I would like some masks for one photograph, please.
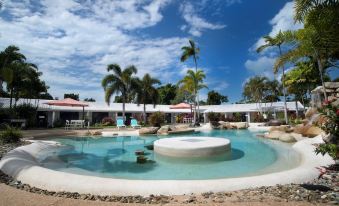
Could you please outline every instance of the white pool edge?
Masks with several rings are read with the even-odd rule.
[[[300,183],[317,178],[319,173],[316,167],[329,165],[335,162],[328,156],[315,155],[313,144],[322,142],[321,136],[311,139],[305,139],[294,144],[293,148],[301,154],[302,160],[298,167],[289,170],[256,176],[207,180],[134,180],[107,178],[74,174],[57,171],[41,167],[34,157],[40,152],[53,150],[60,146],[54,142],[48,141],[36,141],[32,144],[16,148],[3,157],[0,163],[0,170],[18,180],[35,187],[52,191],[63,191],[83,193],[89,193],[97,195],[141,195],[146,196],[152,194],[157,195],[161,194],[166,195],[175,195],[197,193],[212,191],[212,192],[229,191],[265,186],[272,186],[277,184]]]

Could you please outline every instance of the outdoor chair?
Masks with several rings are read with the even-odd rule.
[[[136,119],[131,119],[131,127],[135,129],[137,128],[141,128],[141,125],[139,125]]]
[[[126,128],[126,124],[125,126],[123,119],[117,119],[117,127],[119,131],[121,127],[122,127]]]
[[[71,129],[70,128],[70,121],[68,120],[66,120],[65,126],[65,130]]]

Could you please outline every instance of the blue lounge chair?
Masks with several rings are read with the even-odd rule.
[[[125,127],[126,129],[126,125],[124,123],[123,119],[117,119],[117,127],[119,131],[121,127]]]
[[[141,125],[139,125],[136,119],[131,119],[131,127],[135,129],[136,128],[141,128]]]

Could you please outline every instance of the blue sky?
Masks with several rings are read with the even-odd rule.
[[[250,77],[257,74],[264,75],[274,78],[272,68],[276,55],[274,49],[269,49],[261,54],[257,54],[254,50],[262,41],[260,37],[267,34],[274,35],[280,30],[297,29],[303,25],[293,23],[293,3],[289,1],[255,0],[195,0],[190,1],[168,0],[117,0],[113,1],[103,0],[70,0],[66,1],[58,0],[4,0],[4,7],[0,12],[0,50],[11,44],[19,46],[30,61],[37,64],[43,73],[43,78],[50,86],[50,93],[54,96],[62,98],[64,93],[79,93],[81,98],[92,97],[99,101],[103,101],[103,90],[99,83],[106,73],[106,65],[110,63],[117,63],[124,67],[133,63],[139,69],[138,76],[149,73],[158,78],[164,83],[173,83],[182,78],[186,71],[193,66],[192,60],[182,64],[179,60],[181,52],[180,48],[188,43],[188,39],[192,38],[197,42],[201,52],[198,64],[207,74],[206,82],[210,90],[214,89],[225,95],[228,95],[231,102],[240,101],[243,83]],[[207,89],[200,92],[203,99],[207,97]],[[339,76],[337,71],[333,76]]]

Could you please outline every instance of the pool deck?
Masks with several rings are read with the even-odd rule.
[[[0,184],[0,189],[1,193],[0,198],[0,206],[44,206],[48,205],[53,206],[113,206],[123,205],[134,206],[145,206],[145,204],[129,203],[112,202],[94,201],[74,199],[59,197],[48,196],[24,191],[8,186],[4,184]],[[278,202],[273,200],[269,200],[254,202],[255,201],[247,202],[236,202],[236,199],[229,199],[222,203],[192,204],[196,206],[200,205],[209,206],[221,205],[244,206],[314,206],[314,204],[307,202],[290,202],[282,201]],[[186,196],[178,196],[174,197],[178,202],[176,203],[172,202],[165,205],[187,206],[188,203],[181,203],[189,197]],[[319,205],[326,205],[324,204],[316,204]]]
[[[305,139],[295,143],[292,147],[301,154],[302,158],[301,164],[297,167],[293,169],[279,172],[256,176],[235,178],[231,178],[207,180],[137,180],[119,179],[89,176],[67,173],[53,170],[41,167],[39,162],[36,161],[35,156],[44,151],[51,151],[61,146],[54,142],[38,140],[31,144],[17,148],[9,152],[0,162],[0,169],[5,173],[23,182],[39,188],[54,191],[64,191],[95,194],[100,195],[142,195],[147,196],[151,194],[176,195],[207,192],[210,191],[216,192],[225,191],[230,191],[263,186],[270,186],[278,184],[299,183],[311,180],[317,177],[319,173],[316,167],[333,164],[333,160],[328,156],[315,155],[313,144],[322,142],[321,136],[311,139]]]

